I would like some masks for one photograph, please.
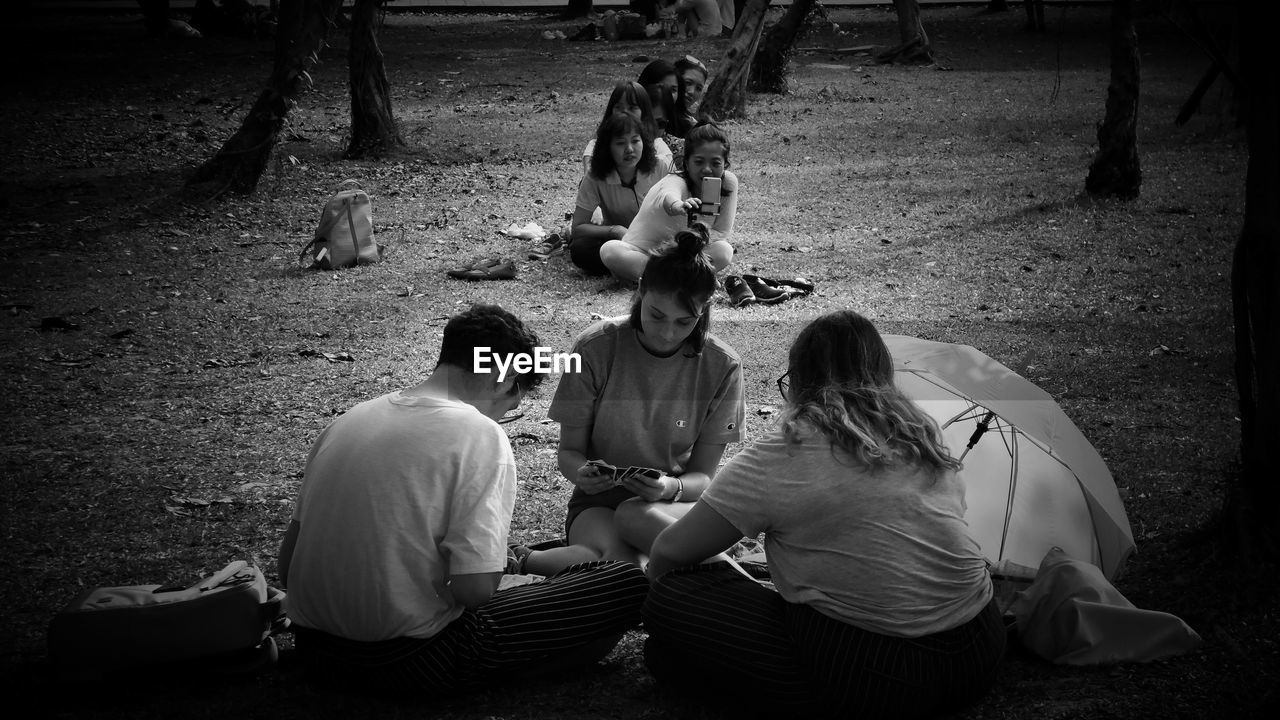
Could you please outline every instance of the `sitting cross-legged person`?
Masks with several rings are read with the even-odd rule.
[[[571,260],[589,275],[607,275],[609,270],[601,262],[599,250],[604,243],[624,236],[648,191],[672,170],[670,160],[656,155],[652,135],[645,123],[629,114],[610,116],[599,126],[587,175],[580,182],[572,220],[571,240],[569,247]],[[600,222],[593,220],[599,212]]]
[[[648,584],[633,563],[597,562],[572,565],[542,581],[500,584],[509,565],[508,532],[516,495],[516,471],[510,442],[496,420],[519,405],[524,394],[543,379],[541,373],[505,373],[502,360],[535,355],[538,338],[514,315],[496,306],[478,306],[449,319],[434,372],[416,385],[358,404],[330,424],[313,444],[291,521],[280,548],[279,575],[289,592],[285,603],[295,631],[295,647],[308,673],[323,683],[356,689],[446,695],[593,663],[607,654],[625,632],[636,625]],[[494,361],[482,367],[475,354],[486,347]]]
[[[724,130],[713,124],[704,124],[693,129],[686,137],[682,171],[665,177],[653,187],[645,197],[633,221],[621,238],[604,242],[599,251],[602,264],[617,278],[629,282],[638,282],[652,256],[671,246],[677,233],[691,226],[691,216],[707,227],[710,241],[704,250],[716,273],[724,270],[733,259],[733,248],[729,241],[733,231],[738,201],[739,180],[730,170],[730,142]],[[703,197],[706,178],[715,178],[720,184],[716,214],[706,214]]]

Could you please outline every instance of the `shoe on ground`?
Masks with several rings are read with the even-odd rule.
[[[735,275],[730,275],[725,278],[724,287],[729,299],[731,306],[738,307],[756,301],[756,297],[751,287],[749,287],[742,277]]]
[[[795,291],[794,294],[801,295],[807,295],[811,293],[815,290],[814,284],[801,277],[791,279],[786,279],[776,280],[762,279],[768,284],[784,289],[789,288]]]
[[[514,259],[502,259],[497,264],[491,265],[477,264],[467,268],[455,268],[448,270],[446,274],[452,278],[468,280],[499,280],[514,279],[516,275],[516,267]]]
[[[560,253],[564,250],[565,244],[560,233],[552,233],[538,245],[529,251],[528,256],[530,260],[545,260],[552,256]]]
[[[791,294],[775,286],[770,285],[756,275],[745,274],[741,278],[754,295],[757,302],[763,304],[773,304],[785,301]]]

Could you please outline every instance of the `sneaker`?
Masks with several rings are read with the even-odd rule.
[[[757,276],[748,274],[741,277],[743,281],[755,297],[756,302],[763,304],[774,304],[785,300],[790,297],[790,293],[779,288],[768,284]]]
[[[745,282],[743,278],[735,275],[731,275],[725,278],[724,284],[724,288],[729,297],[730,304],[735,307],[739,307],[746,304],[756,301],[756,297],[751,287]]]
[[[564,249],[564,243],[560,233],[553,233],[548,236],[538,245],[529,251],[528,256],[530,260],[545,260],[554,255],[561,253]]]
[[[478,264],[468,268],[452,268],[445,273],[450,277],[467,280],[506,280],[515,278],[517,270],[514,259],[502,259],[495,265]]]

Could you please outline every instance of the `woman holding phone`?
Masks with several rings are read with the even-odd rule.
[[[696,222],[706,225],[709,232],[709,243],[705,250],[716,273],[725,269],[733,259],[733,248],[729,242],[733,229],[738,199],[738,178],[730,170],[730,142],[726,131],[713,124],[704,124],[693,129],[686,137],[682,171],[668,176],[653,186],[644,199],[634,219],[621,239],[607,241],[600,249],[601,261],[614,276],[629,282],[638,282],[652,256],[670,244],[676,233]]]

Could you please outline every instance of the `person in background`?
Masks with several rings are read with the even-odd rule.
[[[684,136],[691,127],[687,125],[685,116],[679,112],[677,102],[660,86],[650,86],[646,89],[653,108],[654,119],[661,139],[671,151],[671,167],[680,167],[683,158]]]
[[[706,66],[698,59],[690,55],[685,55],[674,63],[679,78],[680,86],[678,109],[682,117],[681,123],[690,130],[698,124],[698,111],[705,93],[709,79],[709,72]]]
[[[616,84],[610,95],[599,127],[612,116],[619,115],[631,115],[641,121],[648,129],[648,134],[653,144],[655,156],[661,160],[665,159],[668,163],[672,163],[672,151],[661,138],[650,97],[644,86],[640,83],[623,81]],[[588,141],[583,152],[584,173],[591,173],[591,159],[596,141],[594,137]]]
[[[720,9],[720,0],[676,0],[674,7],[677,17],[683,24],[689,37],[717,38],[721,36],[723,26]]]
[[[638,77],[637,82],[644,87],[659,86],[673,98],[677,100],[679,88],[679,79],[675,67],[671,62],[661,59],[656,59],[645,65]]]
[[[659,683],[726,702],[745,695],[754,710],[800,717],[915,718],[956,711],[979,700],[993,685],[1007,639],[985,560],[964,519],[964,486],[955,473],[960,465],[943,445],[938,425],[895,387],[893,359],[878,332],[866,318],[846,309],[825,315],[806,325],[790,348],[787,370],[777,382],[786,404],[778,427],[730,458],[691,510],[656,536],[647,570],[653,586],[644,609],[645,662]],[[698,564],[742,539],[762,533],[774,590],[749,579],[725,562]]]
[[[604,242],[623,237],[634,218],[644,197],[652,187],[672,170],[670,159],[656,157],[652,136],[646,124],[629,113],[609,116],[598,128],[587,173],[580,182],[571,224],[569,251],[571,261],[589,275],[607,275],[608,270],[601,261],[599,251]]]

